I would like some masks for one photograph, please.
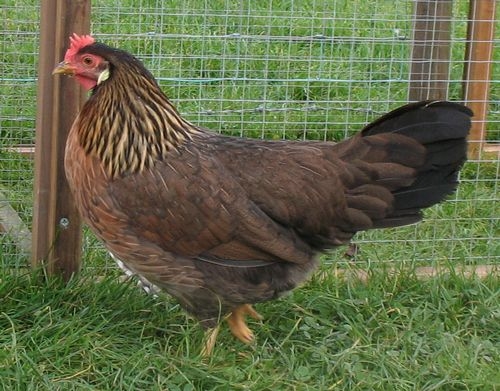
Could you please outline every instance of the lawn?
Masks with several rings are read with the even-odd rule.
[[[500,381],[498,370],[500,323],[498,279],[493,276],[483,279],[456,274],[452,270],[435,278],[421,280],[407,267],[394,273],[371,268],[368,281],[338,278],[325,266],[306,286],[275,302],[257,306],[266,319],[260,324],[252,321],[251,326],[257,333],[254,346],[246,346],[234,340],[224,326],[212,357],[203,360],[199,355],[204,333],[195,322],[187,318],[175,303],[165,298],[156,299],[143,293],[132,283],[122,284],[112,277],[96,282],[94,274],[84,273],[66,285],[53,279],[46,280],[39,274],[2,275],[0,289],[0,368],[3,390],[12,390],[269,390],[495,390]]]
[[[37,270],[28,270],[29,259],[21,254],[11,236],[0,234],[0,390],[9,390],[493,390],[500,389],[500,307],[498,270],[482,278],[462,271],[482,265],[498,267],[500,259],[498,176],[500,171],[499,159],[486,158],[466,163],[458,191],[450,200],[427,211],[425,221],[415,226],[364,233],[356,237],[357,254],[346,255],[344,249],[323,255],[321,268],[308,283],[282,299],[257,306],[265,321],[249,323],[256,334],[256,343],[248,347],[234,340],[224,325],[212,357],[204,359],[199,356],[204,331],[167,296],[152,297],[137,288],[134,280],[125,282],[111,259],[92,235],[85,233],[82,272],[66,284]],[[99,40],[129,50],[142,59],[183,114],[193,122],[227,134],[278,139],[342,140],[385,111],[407,102],[412,2],[342,0],[247,2],[181,0],[163,1],[93,1],[92,31]],[[33,190],[33,158],[11,151],[12,146],[34,143],[38,39],[38,2],[9,0],[0,10],[5,25],[0,34],[2,63],[0,69],[0,190],[28,227],[32,224]],[[455,1],[449,99],[460,100],[467,0]],[[489,138],[499,139],[500,66],[493,71]],[[440,267],[435,277],[421,277],[421,266]],[[495,50],[495,63],[500,62],[500,50]]]

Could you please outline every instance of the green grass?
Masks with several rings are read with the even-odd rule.
[[[499,245],[498,159],[467,163],[456,197],[427,211],[425,222],[415,226],[364,233],[355,238],[360,250],[353,260],[342,259],[342,251],[325,254],[323,266],[308,284],[283,299],[257,306],[265,318],[264,324],[250,323],[258,338],[254,346],[242,346],[224,327],[212,358],[203,361],[198,355],[203,338],[203,331],[168,297],[155,299],[142,293],[131,283],[119,283],[113,262],[91,234],[84,235],[84,271],[67,284],[37,272],[26,273],[27,259],[21,257],[9,234],[0,234],[0,390],[338,390],[499,390],[500,322],[498,277],[494,274],[482,280],[454,272],[462,266],[498,264]],[[118,5],[108,0],[93,1],[92,31],[100,40],[133,52],[142,59],[186,117],[201,125],[229,134],[270,138],[339,140],[353,133],[376,116],[407,101],[412,2],[334,0],[309,2],[278,0],[270,2],[244,2],[181,0],[165,1],[163,13],[154,8],[161,2],[121,0]],[[30,227],[33,199],[33,159],[8,151],[9,146],[34,143],[39,27],[37,1],[8,0],[0,11],[4,29],[0,36],[0,190]],[[455,1],[453,29],[450,99],[460,99],[467,0]],[[493,68],[489,138],[498,140],[499,67]],[[368,269],[369,282],[334,278],[333,269]],[[414,268],[423,265],[441,266],[450,272],[424,281],[415,277]],[[316,35],[334,38],[293,42],[265,37],[310,37]],[[500,62],[500,50],[494,51],[494,62]],[[234,32],[247,38],[234,38]]]
[[[186,317],[176,304],[166,299],[155,299],[144,294],[132,284],[124,284],[111,277],[99,282],[86,272],[66,285],[54,279],[45,280],[40,274],[2,273],[0,288],[0,390],[128,390],[133,389],[156,390],[457,390],[494,390],[500,381],[498,370],[500,323],[498,280],[492,276],[483,280],[450,273],[433,279],[419,280],[407,267],[395,274],[373,269],[368,283],[335,278],[328,268],[323,268],[324,273],[316,275],[306,286],[277,301],[259,305],[258,310],[266,317],[262,324],[251,322],[257,339],[253,346],[245,346],[233,339],[224,326],[212,358],[203,360],[198,356],[204,334],[198,325]]]

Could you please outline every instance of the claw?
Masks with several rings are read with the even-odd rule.
[[[262,320],[263,318],[260,314],[255,311],[253,307],[249,304],[244,304],[234,309],[231,314],[227,319],[228,324],[231,331],[234,336],[242,342],[246,344],[250,344],[254,339],[254,335],[247,325],[245,321],[245,316],[247,315],[257,320]]]

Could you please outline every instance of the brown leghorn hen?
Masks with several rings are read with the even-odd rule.
[[[470,125],[471,110],[461,105],[443,101],[431,101],[409,104],[393,111],[365,127],[359,134],[340,143],[270,141],[222,136],[192,124],[181,117],[146,68],[132,55],[97,42],[92,37],[74,35],[63,61],[53,72],[71,75],[92,93],[72,126],[67,142],[65,161],[67,178],[83,218],[114,256],[135,273],[177,298],[183,307],[206,327],[215,327],[226,314],[232,333],[243,342],[250,342],[254,336],[245,323],[245,315],[261,318],[250,305],[276,298],[303,282],[318,265],[318,253],[348,243],[357,231],[415,223],[422,218],[421,210],[441,201],[456,189],[458,173],[466,158],[466,139]],[[206,347],[209,351],[213,345],[215,335]]]

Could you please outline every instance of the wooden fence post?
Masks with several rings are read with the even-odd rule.
[[[413,43],[410,76],[409,101],[418,101],[430,99],[447,99],[450,61],[450,41],[451,35],[450,28],[452,13],[452,0],[416,0],[415,5],[413,35]]]
[[[44,264],[49,274],[58,274],[67,280],[79,269],[81,254],[81,221],[72,199],[64,173],[64,153],[66,138],[71,125],[84,100],[83,91],[70,78],[54,78],[51,73],[56,64],[62,60],[71,33],[88,33],[90,28],[90,0],[41,0],[40,54],[39,59],[37,105],[35,163],[32,265]]]
[[[500,153],[500,144],[485,146],[487,116],[492,63],[495,20],[496,16],[495,12],[496,0],[470,0],[469,17],[464,73],[464,101],[474,112],[473,122],[469,139],[469,158],[478,159],[483,151],[496,153]]]

